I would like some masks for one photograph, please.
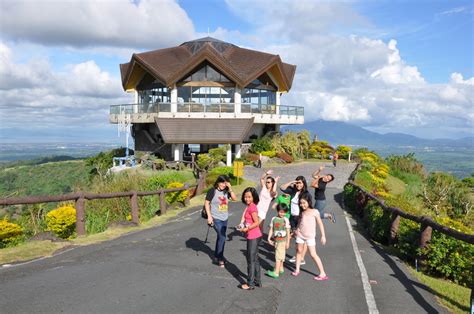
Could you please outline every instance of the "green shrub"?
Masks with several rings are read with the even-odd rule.
[[[0,220],[0,247],[4,247],[10,244],[15,243],[21,239],[23,235],[23,228],[17,224],[8,222],[6,219],[2,219],[4,220]]]
[[[276,152],[272,150],[270,151],[263,151],[261,152],[262,156],[266,156],[267,157],[272,158],[276,156]]]
[[[339,158],[344,159],[348,159],[349,155],[349,152],[353,151],[351,150],[353,149],[349,147],[344,145],[339,145],[336,150],[339,156]]]
[[[401,257],[411,262],[413,262],[418,256],[420,236],[420,228],[419,224],[413,221],[407,219],[401,218],[399,226],[398,241],[395,246],[398,250]]]
[[[146,185],[146,189],[151,191],[163,188],[165,188],[169,183],[174,182],[179,182],[184,183],[190,178],[184,172],[180,171],[169,171],[165,172],[161,172],[148,178],[147,181]]]
[[[350,210],[355,210],[356,202],[357,189],[353,186],[350,184],[346,184],[344,187],[344,194],[343,192],[344,198],[344,203],[347,209],[348,208]]]
[[[452,280],[455,282],[466,286],[473,282],[474,246],[459,240],[453,238],[434,230],[432,234],[432,238],[427,248],[421,252],[426,255],[426,265],[428,272],[434,275],[441,276]]]
[[[187,190],[182,190],[184,191],[180,191],[170,192],[166,193],[165,198],[168,204],[180,203],[184,204],[186,199],[189,195],[189,191]],[[166,189],[180,188],[184,187],[184,184],[180,182],[172,182],[167,185]]]
[[[368,228],[370,236],[376,241],[384,244],[388,243],[389,238],[390,234],[391,216],[390,212],[383,210],[377,203],[373,201],[369,201],[365,209],[364,210],[368,211]]]
[[[266,136],[252,140],[252,144],[249,150],[253,153],[258,153],[266,151],[271,151],[272,149],[271,141],[270,137]]]
[[[218,176],[221,175],[226,175],[230,178],[230,182],[233,186],[237,184],[237,179],[233,174],[233,167],[224,166],[222,167],[217,167],[211,170],[208,174],[206,178],[206,185],[208,186],[212,186],[215,182]]]
[[[65,205],[51,211],[46,215],[47,230],[52,232],[56,234],[59,238],[67,239],[73,236],[75,229],[76,216],[76,212],[75,208],[69,205]]]

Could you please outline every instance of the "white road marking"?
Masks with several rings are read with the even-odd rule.
[[[349,233],[353,249],[356,259],[361,275],[362,282],[366,301],[368,307],[369,313],[374,314],[378,314],[379,312],[377,308],[374,296],[369,281],[368,275],[359,251],[357,243],[354,236],[354,232],[348,217],[349,216],[345,215],[346,222],[349,230]]]

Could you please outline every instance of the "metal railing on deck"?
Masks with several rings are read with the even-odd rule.
[[[290,106],[282,105],[278,106],[274,104],[257,104],[241,103],[241,113],[282,115],[293,116],[304,116],[304,107],[298,106]],[[110,108],[110,114],[137,114],[150,113],[171,112],[171,103],[154,103],[152,104],[133,104],[111,105]],[[235,103],[214,103],[210,104],[194,103],[177,103],[177,112],[200,113],[206,112],[213,113],[235,113]]]

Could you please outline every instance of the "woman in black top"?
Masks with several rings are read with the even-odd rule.
[[[315,180],[312,185],[315,189],[314,195],[315,195],[315,207],[319,212],[322,219],[330,219],[335,224],[335,215],[332,213],[328,213],[324,212],[326,205],[326,199],[325,195],[326,185],[330,182],[334,180],[334,176],[332,174],[328,174],[320,177],[320,173],[324,168],[322,165],[318,170],[314,172],[312,176]]]

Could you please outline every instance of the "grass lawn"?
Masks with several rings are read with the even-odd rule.
[[[470,302],[471,290],[467,288],[443,279],[434,278],[423,274],[410,267],[409,268],[411,273],[421,282],[430,288],[432,293],[435,295],[438,301],[452,312],[455,313],[469,313],[471,305]]]

